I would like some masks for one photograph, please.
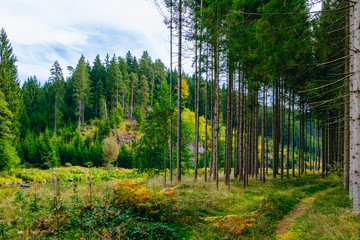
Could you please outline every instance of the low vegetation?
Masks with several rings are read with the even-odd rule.
[[[192,172],[185,176],[181,183],[174,181],[164,188],[163,183],[163,176],[140,173],[135,170],[128,170],[116,168],[98,168],[64,167],[47,170],[24,169],[18,176],[15,171],[0,174],[14,174],[15,179],[32,182],[30,188],[14,183],[0,187],[0,235],[5,239],[120,239],[274,239],[278,222],[305,198],[315,194],[319,195],[314,204],[305,215],[301,216],[292,233],[294,237],[305,239],[316,239],[323,234],[325,225],[319,223],[326,223],[329,239],[349,239],[357,236],[359,221],[356,216],[348,216],[351,211],[351,205],[349,200],[344,201],[345,191],[340,190],[341,180],[334,176],[323,178],[316,175],[307,175],[299,179],[279,180],[273,178],[264,184],[251,179],[247,188],[243,189],[243,182],[232,181],[230,187],[221,184],[217,191],[215,181],[204,182],[202,174],[197,182],[193,181]],[[222,174],[219,181],[224,180]]]

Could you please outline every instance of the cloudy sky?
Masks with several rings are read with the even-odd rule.
[[[129,49],[138,59],[144,50],[148,51],[153,60],[160,58],[167,66],[169,61],[169,43],[168,30],[164,24],[163,19],[156,8],[152,0],[30,0],[0,0],[1,5],[0,12],[0,28],[4,28],[13,47],[14,53],[18,60],[19,77],[22,82],[30,76],[36,76],[43,83],[49,78],[51,66],[55,60],[59,61],[65,75],[67,75],[67,66],[75,66],[82,53],[91,63],[98,53],[103,60],[107,52],[111,55],[124,56]]]

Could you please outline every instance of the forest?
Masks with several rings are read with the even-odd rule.
[[[169,64],[153,58],[145,48],[141,56],[135,56],[129,50],[124,57],[113,53],[91,59],[80,55],[76,66],[62,66],[55,60],[49,72],[49,79],[42,84],[35,75],[20,83],[16,57],[5,28],[0,33],[0,239],[360,239],[360,174],[360,26],[360,2],[356,0],[266,0],[153,0],[169,31]],[[183,70],[184,59],[191,59],[193,73],[187,73]]]

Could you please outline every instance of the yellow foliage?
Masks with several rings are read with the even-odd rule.
[[[145,188],[144,184],[143,184],[141,179],[137,179],[132,181],[126,180],[119,182],[115,188],[114,193],[113,202],[119,207],[123,209],[133,209],[141,212],[152,213],[150,214],[157,213],[160,209],[164,205],[172,201],[169,197],[174,193],[172,191],[167,193],[153,191],[149,189]]]
[[[247,227],[251,227],[255,221],[256,220],[252,218],[248,219],[244,219],[240,216],[233,216],[229,215],[224,217],[217,221],[214,225],[215,226],[219,227],[221,234],[222,237],[231,237],[229,238],[239,237],[244,229]]]
[[[185,102],[187,101],[189,94],[189,88],[186,80],[185,77],[182,77],[181,80],[181,100]]]

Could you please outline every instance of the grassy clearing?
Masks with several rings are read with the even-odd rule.
[[[220,175],[219,191],[214,181],[205,183],[201,174],[195,183],[192,175],[184,175],[181,183],[174,181],[164,188],[162,176],[149,177],[146,173],[137,175],[135,170],[107,169],[90,169],[73,167],[58,169],[54,171],[43,171],[50,176],[59,176],[59,182],[51,180],[44,184],[33,183],[38,186],[23,190],[15,185],[0,187],[0,237],[2,233],[9,239],[22,239],[41,235],[43,239],[77,239],[81,237],[88,239],[177,239],[274,239],[278,222],[298,204],[304,199],[326,189],[331,193],[340,191],[340,180],[333,177],[325,178],[315,175],[308,175],[299,179],[279,180],[269,176],[265,185],[251,178],[248,189],[244,189],[243,184],[235,180],[231,181],[230,189],[224,185],[223,176]],[[325,204],[324,210],[330,208],[337,213],[342,195],[326,200],[327,192],[322,201],[320,197],[314,204]],[[305,238],[302,232],[312,232],[311,213],[307,219],[304,215],[304,224],[298,226],[297,237],[306,239],[319,239],[317,234],[314,238]],[[358,228],[357,219],[343,217],[343,231],[348,234]],[[79,181],[71,182],[67,181],[71,174],[85,175]],[[33,179],[32,174],[37,174],[40,170],[29,171],[21,174]],[[349,220],[352,225],[350,230],[345,228],[345,223]],[[145,180],[132,182],[124,179],[136,179],[137,177]],[[350,212],[349,202],[341,207]],[[109,172],[119,178],[109,177]],[[312,221],[321,221],[320,217]],[[349,239],[345,237],[331,239]],[[325,216],[332,215],[328,211]],[[323,229],[317,229],[313,231],[323,231]],[[325,222],[332,223],[327,218]]]
[[[174,190],[177,194],[177,199],[181,209],[197,219],[188,228],[192,239],[220,239],[224,238],[237,239],[259,239],[274,238],[278,222],[299,203],[301,200],[318,192],[339,185],[340,181],[335,178],[322,178],[316,175],[308,175],[298,179],[292,179],[280,181],[269,176],[265,184],[259,182],[254,179],[250,180],[248,189],[243,189],[243,185],[237,181],[232,181],[230,189],[221,182],[219,186],[219,190],[216,190],[215,181],[205,183],[202,177],[196,183],[190,175],[183,178],[181,184],[175,181],[171,184],[169,184],[169,188],[177,186]],[[159,189],[163,186],[163,177],[156,177],[148,180],[148,186],[152,188]],[[222,174],[219,180],[223,180]]]

